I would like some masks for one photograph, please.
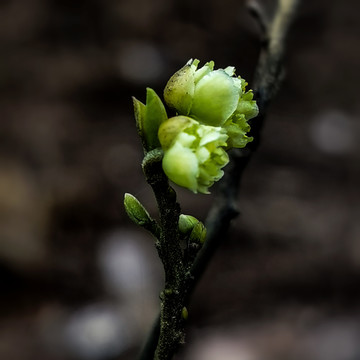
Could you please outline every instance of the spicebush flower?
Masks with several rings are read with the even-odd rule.
[[[170,180],[179,185],[187,188],[191,190],[195,193],[199,192],[205,194],[209,193],[208,189],[214,182],[219,180],[223,175],[222,169],[229,161],[228,155],[224,149],[227,145],[228,136],[223,128],[204,125],[189,117],[183,116],[176,116],[165,121],[159,128],[159,140],[164,151],[163,166],[163,170]]]
[[[190,59],[187,64],[170,78],[164,90],[164,98],[167,105],[176,110],[177,116],[168,119],[166,110],[158,95],[151,89],[147,88],[146,105],[134,98],[134,109],[138,132],[142,140],[145,153],[160,147],[164,150],[163,164],[163,170],[170,180],[179,185],[189,189],[196,193],[209,193],[209,187],[223,176],[222,168],[228,163],[229,159],[226,151],[232,148],[241,148],[254,139],[246,134],[251,130],[248,120],[258,115],[258,107],[253,98],[252,90],[246,91],[247,82],[235,73],[235,68],[231,66],[221,69],[214,70],[214,62],[210,61],[198,69],[199,61]]]
[[[233,147],[242,148],[253,139],[245,134],[250,130],[250,125],[246,122],[258,114],[258,108],[253,98],[253,94],[251,90],[246,92],[246,81],[240,77],[235,77],[235,68],[230,66],[224,69],[220,69],[214,70],[214,61],[206,63],[202,68],[198,69],[199,60],[194,60],[190,59],[186,65],[172,76],[165,87],[164,94],[165,101],[168,106],[175,109],[179,115],[189,116],[203,124],[213,126],[222,126],[227,130],[229,138],[228,148]]]

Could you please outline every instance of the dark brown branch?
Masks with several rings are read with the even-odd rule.
[[[257,10],[255,18],[260,22],[261,28],[265,31],[263,35],[266,41],[262,41],[262,46],[259,61],[256,69],[253,87],[260,114],[251,123],[251,134],[254,138],[253,142],[248,144],[246,148],[234,150],[230,153],[230,163],[227,168],[224,176],[219,185],[219,190],[206,221],[206,226],[208,235],[204,247],[198,256],[193,266],[192,272],[194,279],[189,296],[205,270],[214,253],[220,244],[229,227],[231,222],[238,214],[236,201],[240,188],[240,182],[244,171],[252,155],[259,145],[260,141],[260,135],[268,105],[276,94],[283,77],[283,56],[286,37],[298,0],[279,0],[277,10],[270,21],[267,16],[256,0],[248,2],[253,12]]]
[[[168,180],[162,169],[162,160],[163,154],[161,150],[156,149],[146,154],[143,163],[143,170],[147,181],[152,188],[158,204],[160,219],[160,235],[156,243],[157,250],[164,267],[165,277],[165,287],[161,295],[160,328],[156,324],[153,331],[159,335],[155,338],[157,345],[155,352],[155,360],[165,360],[170,359],[184,339],[184,329],[183,320],[181,316],[186,292],[186,269],[183,263],[182,251],[180,245],[180,235],[178,229],[178,224],[180,213],[180,206],[176,200],[176,193],[169,185]]]

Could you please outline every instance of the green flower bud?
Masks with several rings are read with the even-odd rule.
[[[189,319],[188,318],[188,311],[186,307],[183,307],[182,312],[182,318],[185,320]]]
[[[179,231],[183,234],[187,234],[191,232],[196,224],[199,223],[199,220],[194,217],[190,215],[187,215],[181,214],[179,218]]]
[[[209,193],[208,189],[214,182],[219,180],[223,175],[222,168],[227,164],[229,160],[228,156],[223,147],[227,145],[228,136],[223,128],[203,125],[197,121],[188,117],[182,116],[176,116],[162,123],[159,129],[159,140],[164,151],[163,166],[163,170],[170,180],[179,185],[189,189],[195,193],[199,192],[205,194]]]
[[[199,221],[198,221],[193,228],[190,235],[189,240],[190,242],[194,243],[198,243],[202,244],[205,242],[206,234],[206,229],[203,223]]]
[[[152,220],[149,214],[142,204],[140,203],[138,199],[132,195],[128,193],[125,193],[124,200],[124,206],[127,213],[130,219],[136,224],[141,226],[146,227],[152,224]]]

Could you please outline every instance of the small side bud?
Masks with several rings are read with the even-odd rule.
[[[190,215],[187,215],[181,214],[179,218],[179,231],[183,234],[189,234],[193,229],[196,224],[199,223],[199,220],[198,220],[194,217]]]
[[[150,226],[153,220],[151,218],[149,214],[142,204],[132,195],[128,193],[125,193],[124,200],[124,206],[127,213],[130,219],[136,224],[145,227]]]
[[[202,244],[205,242],[206,234],[206,229],[203,223],[199,221],[198,221],[193,228],[190,235],[189,240],[190,243],[198,243]]]
[[[188,311],[186,307],[183,307],[182,312],[182,318],[185,320],[189,319],[188,318]]]
[[[164,293],[164,294],[168,296],[173,294],[173,290],[169,288],[165,288]]]

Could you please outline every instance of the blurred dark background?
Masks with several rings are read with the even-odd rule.
[[[168,78],[190,58],[215,61],[217,67],[235,65],[239,74],[251,82],[259,51],[259,29],[246,10],[244,1],[140,0],[46,0],[1,0],[0,8],[0,358],[6,360],[129,360],[134,358],[157,312],[159,291],[162,285],[162,270],[150,236],[130,222],[124,212],[122,202],[125,191],[134,194],[155,214],[154,200],[141,172],[142,153],[133,118],[131,95],[144,101],[146,85],[161,94]],[[189,312],[187,343],[176,358],[190,360],[298,360],[354,360],[360,358],[360,208],[359,204],[360,164],[359,84],[360,78],[359,22],[360,2],[356,0],[338,1],[315,0],[302,2],[290,34],[286,59],[287,77],[269,112],[260,147],[244,176],[239,204],[241,216],[236,220],[196,291]],[[178,195],[184,211],[204,219],[213,197],[194,194],[180,189]],[[263,1],[271,8],[273,1]]]

